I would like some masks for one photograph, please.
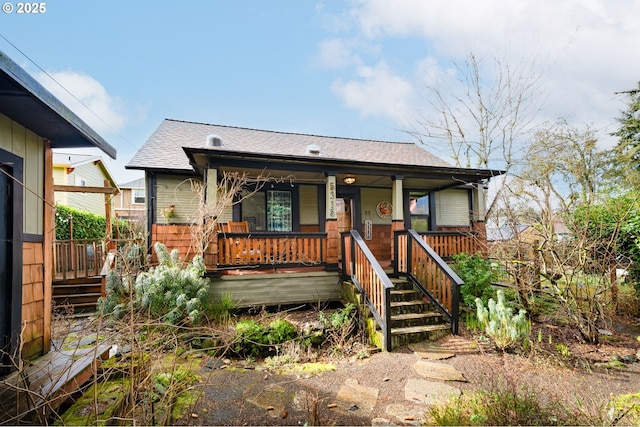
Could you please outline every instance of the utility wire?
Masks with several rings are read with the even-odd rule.
[[[63,85],[58,81],[38,64],[30,57],[2,34],[0,32],[0,37],[6,41],[10,45],[43,73],[80,104],[115,133],[119,133],[107,122],[90,108],[82,101],[78,98]]]

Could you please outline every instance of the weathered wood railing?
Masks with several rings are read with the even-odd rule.
[[[96,276],[100,275],[106,255],[104,239],[74,239],[72,240],[58,240],[54,241],[54,252],[55,278],[63,280]]]
[[[423,237],[413,230],[395,232],[395,253],[394,268],[397,273],[406,275],[422,293],[430,299],[434,304],[450,321],[452,334],[458,334],[459,301],[460,288],[464,283],[459,277],[446,263],[438,253],[427,243]],[[450,255],[456,254],[452,251]]]
[[[253,265],[264,266],[287,265],[318,265],[326,263],[326,233],[293,233],[253,232],[249,233],[218,233],[218,265],[222,267],[227,266],[246,266]]]
[[[482,251],[482,247],[476,234],[469,232],[427,232],[425,233],[419,233],[422,239],[442,258],[446,259],[456,254],[463,253],[475,254],[477,252]]]
[[[395,287],[360,235],[355,229],[348,232],[341,233],[342,265],[341,269],[343,278],[351,280],[362,294],[373,315],[384,334],[384,347],[387,351],[391,351],[390,304],[390,292]]]

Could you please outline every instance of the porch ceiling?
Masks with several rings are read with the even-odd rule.
[[[437,190],[481,181],[504,173],[503,171],[480,169],[471,169],[451,167],[405,165],[344,161],[332,159],[311,159],[304,157],[272,155],[268,156],[252,153],[216,150],[217,151],[184,148],[192,166],[202,172],[207,168],[214,167],[221,171],[245,171],[253,176],[267,175],[273,178],[289,178],[296,183],[324,183],[326,173],[334,173],[340,185],[346,175],[356,176],[355,186],[390,187],[392,182],[391,176],[403,176],[403,188],[412,189]]]

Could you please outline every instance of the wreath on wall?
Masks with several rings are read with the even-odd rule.
[[[376,211],[379,217],[383,219],[391,219],[392,215],[392,206],[389,202],[385,201],[382,201],[378,203],[376,207]]]

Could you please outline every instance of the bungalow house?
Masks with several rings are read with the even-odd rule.
[[[115,213],[117,218],[122,219],[139,222],[144,222],[146,219],[146,197],[145,182],[144,177],[119,185],[120,193],[114,200]]]
[[[119,191],[118,185],[100,156],[87,154],[73,154],[64,152],[54,151],[53,156],[53,177],[55,188],[63,188],[60,186],[87,187],[111,187],[116,195]],[[106,204],[104,194],[94,193],[89,194],[77,192],[55,191],[55,203],[79,209],[98,215],[105,216]]]
[[[387,268],[397,274],[410,267],[406,256],[415,256],[417,249],[407,252],[407,230],[412,229],[429,239],[434,249],[445,257],[455,252],[476,250],[461,244],[474,245],[484,242],[485,190],[486,181],[502,171],[453,167],[415,144],[331,137],[260,130],[165,119],[128,163],[127,168],[144,171],[147,191],[147,220],[150,243],[162,242],[188,256],[197,252],[191,241],[193,222],[216,221],[220,231],[205,242],[205,263],[210,274],[216,276],[215,292],[229,292],[243,305],[263,305],[321,301],[335,297],[338,272],[348,275],[357,274],[349,269],[360,264],[351,245],[366,247],[367,259],[376,264],[376,278]],[[198,206],[217,205],[225,195],[220,186],[227,185],[232,174],[244,177],[245,184],[234,200],[203,219],[197,217]],[[267,270],[272,273],[287,271],[292,279],[301,268],[307,269],[297,279],[284,281],[281,273],[272,283],[273,274],[249,281],[248,273]],[[205,184],[202,195],[194,194],[193,182]]]
[[[9,358],[21,345],[23,358],[33,358],[48,352],[50,348],[50,339],[52,266],[54,189],[53,178],[53,149],[87,148],[96,147],[115,159],[116,150],[112,147],[24,70],[0,51],[0,198],[0,322],[0,371],[9,367]]]

